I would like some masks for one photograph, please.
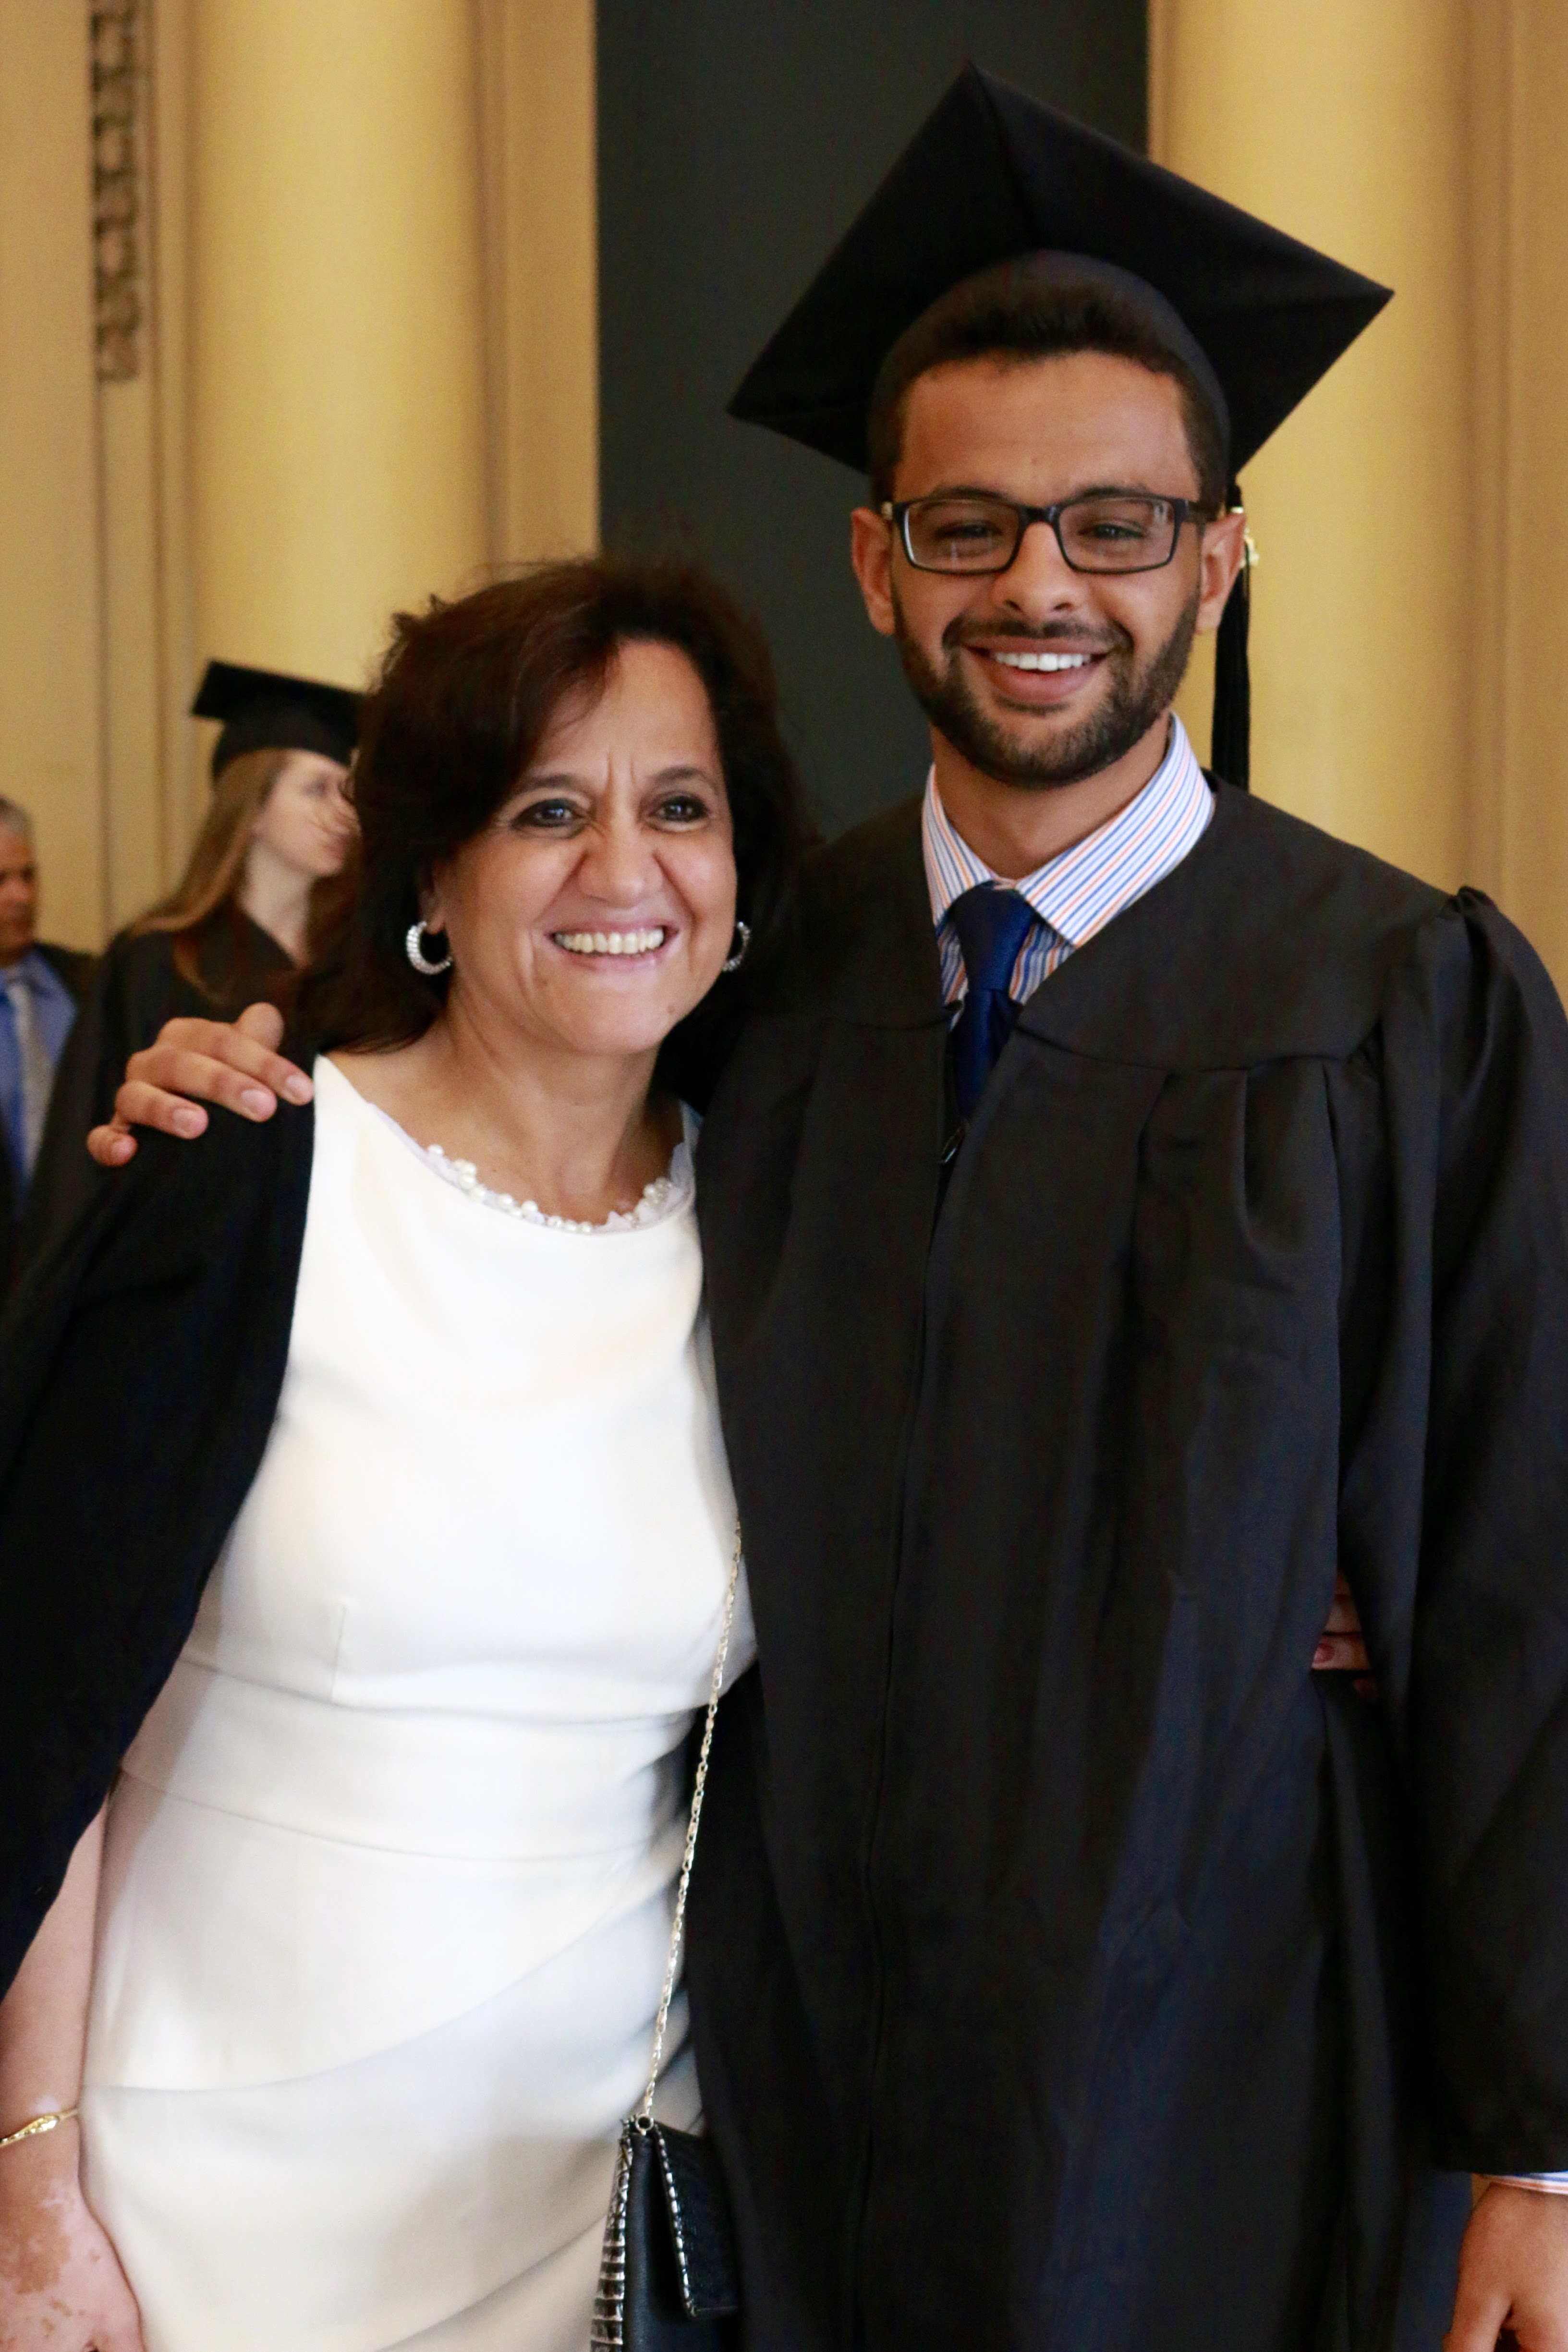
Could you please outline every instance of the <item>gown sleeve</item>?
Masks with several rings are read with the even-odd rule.
[[[1551,981],[1526,942],[1486,900],[1467,893],[1433,924],[1392,994],[1384,1031],[1395,1250],[1392,1325],[1373,1416],[1390,1436],[1426,1424],[1402,1507],[1393,1454],[1385,1456],[1384,1497],[1408,1512],[1416,1568],[1405,1637],[1387,1645],[1407,1664],[1386,1694],[1416,1804],[1436,2161],[1481,2173],[1530,2173],[1568,2168],[1568,1027]]]
[[[103,1171],[91,1162],[83,1213],[26,1265],[0,1320],[0,1682],[5,1695],[7,1737],[0,1745],[0,1993],[9,1982],[58,1888],[75,1843],[101,1803],[127,1746],[180,1652],[204,1585],[266,1447],[284,1373],[308,1199],[314,1128],[310,1113],[294,1111],[258,1127],[220,1109],[198,1148],[152,1133],[127,1171]]]

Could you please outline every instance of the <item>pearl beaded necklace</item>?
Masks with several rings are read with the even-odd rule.
[[[518,1202],[511,1194],[497,1192],[479,1181],[475,1163],[449,1159],[438,1145],[414,1147],[444,1180],[480,1205],[513,1218],[552,1230],[587,1235],[632,1231],[655,1224],[689,1196],[692,1187],[689,1148],[684,1142],[678,1146],[669,1171],[647,1184],[636,1207],[628,1212],[613,1212],[602,1223],[572,1220],[544,1212],[532,1200]]]

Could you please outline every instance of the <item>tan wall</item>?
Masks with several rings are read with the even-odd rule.
[[[79,0],[0,0],[0,786],[36,806],[54,932],[90,942],[147,899],[181,861],[205,791],[185,699],[212,651],[353,677],[374,651],[387,607],[482,566],[593,543],[597,528],[592,0],[144,0],[142,170],[146,335],[135,380],[94,386],[87,6]],[[1163,159],[1396,285],[1397,301],[1249,470],[1246,487],[1263,559],[1256,582],[1256,783],[1265,793],[1446,884],[1467,877],[1493,890],[1568,981],[1568,440],[1560,413],[1568,370],[1568,171],[1558,102],[1568,83],[1568,10],[1549,0],[1151,0],[1152,142]]]
[[[101,803],[97,470],[92,303],[88,16],[79,0],[0,0],[0,792],[33,808],[46,887],[46,934],[72,942],[95,942],[107,915],[104,814]]]
[[[1568,92],[1568,10],[1560,0],[1491,0],[1475,12],[1470,54],[1477,197],[1472,258],[1475,311],[1476,489],[1472,546],[1476,592],[1476,675],[1468,746],[1472,873],[1523,927],[1568,993],[1568,151],[1563,121]]]
[[[585,551],[597,546],[599,530],[596,156],[595,85],[595,7],[590,0],[479,0],[482,146],[486,169],[485,247],[492,553],[500,562]]]
[[[1568,310],[1568,187],[1558,122],[1568,74],[1568,16],[1542,0],[1151,0],[1151,146],[1160,159],[1396,288],[1396,300],[1249,468],[1244,489],[1261,552],[1254,610],[1254,786],[1268,797],[1447,887],[1468,878],[1494,892],[1568,982],[1568,733],[1563,725],[1568,603],[1568,453],[1561,412]],[[1195,675],[1183,706],[1206,733],[1206,682]]]
[[[471,11],[456,0],[190,0],[190,415],[194,584],[197,637],[204,654],[357,685],[380,650],[390,609],[462,584],[488,557],[476,61]]]
[[[458,586],[490,565],[594,544],[598,525],[592,0],[140,0],[137,142],[142,331],[133,376],[94,383],[89,0],[0,1],[0,786],[36,807],[53,934],[91,945],[163,887],[182,863],[205,802],[205,733],[184,715],[200,666],[213,653],[352,681],[365,674],[393,606]]]

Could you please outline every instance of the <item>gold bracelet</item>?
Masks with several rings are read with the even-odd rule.
[[[0,2151],[34,2137],[44,2135],[78,2117],[80,2109],[74,2105],[67,2109],[50,2113],[36,2117],[24,2126],[0,2137]]]

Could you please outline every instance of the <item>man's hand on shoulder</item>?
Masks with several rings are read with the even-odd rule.
[[[1502,2330],[1508,2329],[1522,2352],[1568,2352],[1568,2198],[1495,2182],[1487,2187],[1474,2209],[1462,2245],[1458,2293],[1452,2327],[1445,2341],[1447,2352],[1493,2352]]]
[[[185,1017],[166,1023],[153,1045],[132,1056],[117,1096],[114,1119],[89,1131],[87,1149],[106,1168],[124,1167],[137,1150],[133,1128],[142,1125],[187,1140],[202,1135],[208,1122],[200,1102],[215,1102],[257,1123],[271,1118],[280,1097],[298,1106],[310,1101],[311,1079],[276,1052],[283,1032],[283,1017],[274,1006],[263,1003],[250,1006],[231,1024]]]

